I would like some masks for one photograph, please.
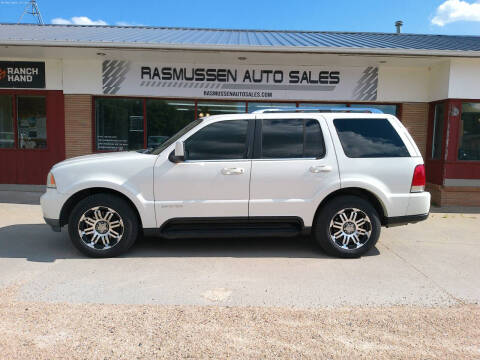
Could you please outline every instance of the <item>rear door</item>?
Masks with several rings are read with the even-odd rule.
[[[252,161],[249,210],[249,217],[301,217],[305,226],[311,226],[313,216],[318,205],[325,195],[339,188],[339,177],[336,156],[325,121],[321,115],[295,114],[258,114],[256,118],[254,153]]]

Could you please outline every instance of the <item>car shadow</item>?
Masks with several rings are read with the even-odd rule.
[[[300,236],[289,238],[257,238],[253,237],[247,238],[215,239],[181,239],[147,238],[141,237],[128,253],[124,254],[120,258],[157,257],[223,257],[246,258],[330,258],[309,236]],[[74,248],[68,239],[67,228],[63,228],[61,233],[52,232],[47,224],[17,224],[0,228],[0,258],[24,258],[29,261],[38,262],[53,262],[58,259],[85,259],[86,257]],[[364,256],[375,256],[380,254],[377,248],[373,248]]]

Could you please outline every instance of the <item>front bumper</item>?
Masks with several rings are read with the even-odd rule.
[[[60,231],[60,218],[61,210],[67,198],[66,196],[60,193],[56,189],[48,188],[47,187],[47,191],[41,196],[40,201],[41,206],[44,218],[46,223],[51,226],[54,231]]]
[[[60,220],[58,219],[52,219],[46,218],[44,217],[45,222],[52,228],[52,230],[56,232],[60,232],[61,231]]]

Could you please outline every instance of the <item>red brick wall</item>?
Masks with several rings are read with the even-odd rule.
[[[89,154],[92,154],[92,95],[65,95],[65,134],[66,158]]]
[[[426,146],[428,119],[428,115],[429,103],[402,103],[401,120],[404,125],[409,131],[415,141],[421,152],[423,157],[425,158],[426,150]]]
[[[454,205],[461,206],[480,206],[480,187],[448,187],[440,185],[427,183],[426,190],[430,192],[432,196],[432,203],[438,206],[450,206]]]

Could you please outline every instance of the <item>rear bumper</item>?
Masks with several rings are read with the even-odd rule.
[[[422,216],[420,214],[428,214],[430,210],[431,194],[428,192],[425,191],[417,193],[409,193],[409,200],[407,210],[405,214],[407,216],[413,215],[414,216]]]
[[[46,218],[44,217],[45,222],[52,228],[52,230],[56,232],[60,232],[61,231],[60,220],[58,219],[52,219]]]
[[[416,223],[427,219],[429,215],[429,213],[424,214],[410,215],[405,216],[393,217],[389,217],[385,219],[385,226],[387,227],[391,227],[405,225],[412,223]]]

